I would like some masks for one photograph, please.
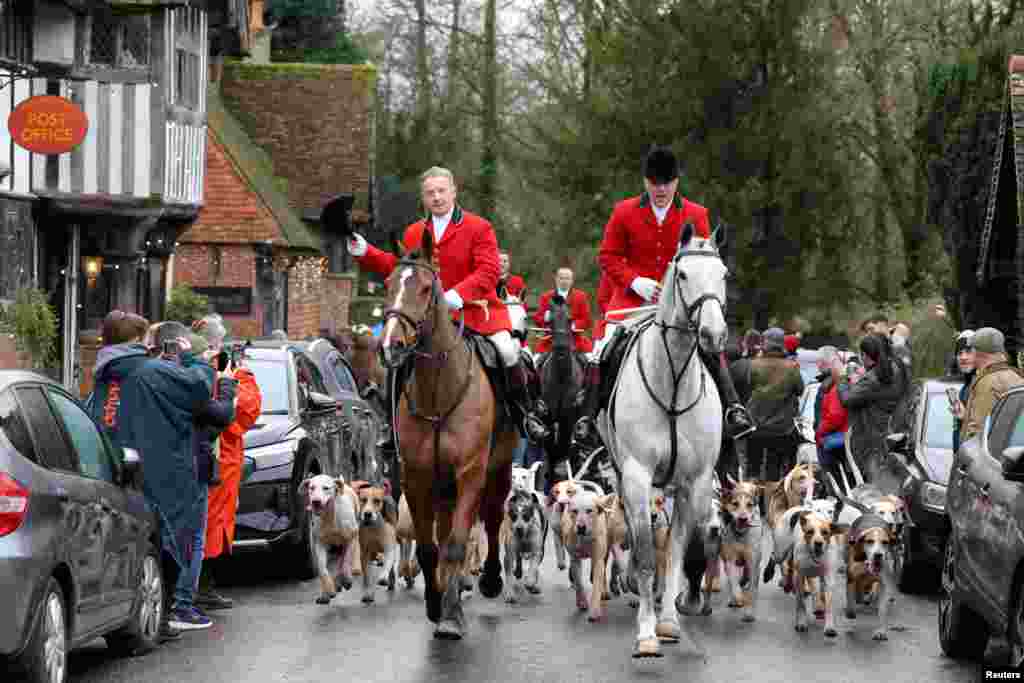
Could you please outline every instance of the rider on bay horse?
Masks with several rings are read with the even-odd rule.
[[[551,300],[557,295],[567,302],[575,338],[575,351],[588,354],[593,348],[591,339],[586,334],[590,329],[592,324],[589,298],[585,291],[573,288],[574,274],[570,268],[562,267],[556,273],[554,289],[546,291],[539,299],[537,309],[534,315],[534,322],[540,327],[547,327],[551,320]],[[551,350],[551,336],[546,336],[537,341],[536,354],[545,354]]]
[[[651,146],[644,162],[645,194],[618,202],[606,227],[598,258],[604,280],[611,282],[612,298],[608,306],[610,312],[658,303],[663,275],[675,254],[683,225],[688,222],[694,225],[697,237],[710,238],[708,209],[677,194],[679,179],[679,164],[670,147]],[[599,356],[592,364],[585,386],[581,417],[575,430],[578,439],[593,439],[596,432],[595,420],[607,392],[601,390],[601,374],[607,374],[606,382],[614,382],[617,369],[609,366],[608,352],[618,346],[617,338],[625,333],[624,325],[608,325]],[[749,414],[740,401],[729,373],[724,353],[717,357],[710,357],[701,350],[700,354],[720,393],[725,407],[726,428],[733,438],[742,438],[756,429]],[[608,315],[609,320],[624,320],[628,315]]]
[[[501,271],[496,235],[490,222],[479,216],[464,210],[456,204],[456,187],[453,174],[445,168],[432,167],[421,175],[422,200],[430,213],[427,217],[408,226],[403,237],[404,248],[410,252],[419,248],[424,230],[431,230],[436,244],[434,254],[446,302],[456,320],[463,315],[465,328],[489,339],[497,349],[509,379],[510,399],[523,415],[522,433],[537,442],[548,436],[543,421],[537,417],[530,391],[527,369],[522,365],[520,346],[511,335],[511,325],[507,309],[496,290]],[[388,277],[400,259],[369,244],[361,235],[354,234],[349,238],[348,249],[362,267]],[[394,386],[395,395],[386,402],[392,411],[403,388],[389,377],[389,387]],[[393,425],[394,415],[388,414]]]

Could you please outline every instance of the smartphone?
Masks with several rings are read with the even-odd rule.
[[[180,354],[180,347],[177,341],[165,341],[162,345],[162,354],[170,356],[175,356]]]
[[[959,400],[959,391],[954,387],[949,387],[945,390],[946,392],[947,398],[951,407],[955,407]]]

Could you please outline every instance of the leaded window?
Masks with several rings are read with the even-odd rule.
[[[121,69],[147,69],[150,63],[151,17],[147,14],[120,15],[114,14],[108,10],[96,10],[92,15],[91,28],[89,38],[89,65]]]
[[[0,59],[21,63],[28,63],[32,61],[32,37],[33,23],[32,2],[28,0],[0,0]]]
[[[34,278],[34,235],[30,203],[0,199],[0,302],[9,303],[14,300],[19,289],[31,286]]]
[[[201,88],[205,80],[203,72],[204,65],[203,58],[206,49],[205,32],[205,16],[202,10],[195,8],[183,8],[173,11],[174,41],[173,86],[173,102],[179,106],[194,110],[201,109]]]

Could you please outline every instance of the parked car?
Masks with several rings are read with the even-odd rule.
[[[949,531],[949,518],[946,512],[947,488],[954,456],[952,438],[954,421],[946,391],[953,390],[959,392],[963,381],[956,378],[917,380],[912,384],[908,406],[908,431],[889,435],[889,441],[897,473],[902,482],[899,493],[908,503],[910,522],[903,529],[897,571],[901,590],[907,591],[920,587],[929,572],[933,577],[940,570]]]
[[[140,465],[137,454],[126,455],[109,441],[79,402],[53,381],[30,372],[0,371],[0,583],[4,617],[0,626],[0,669],[27,669],[30,680],[60,683],[67,678],[67,652],[102,635],[112,650],[127,652],[150,649],[156,645],[164,606],[157,520],[145,503],[137,479]]]
[[[244,435],[245,466],[236,521],[235,547],[241,549],[268,549],[289,556],[298,576],[312,579],[315,569],[310,540],[310,518],[298,493],[299,484],[307,477],[317,474],[345,477],[346,481],[375,478],[378,465],[373,453],[375,442],[372,411],[358,395],[342,387],[338,369],[326,374],[314,358],[334,358],[329,342],[312,350],[310,343],[258,339],[244,349],[243,362],[254,374],[262,396],[262,413],[257,423]],[[365,442],[368,432],[373,440],[369,447]]]
[[[941,649],[950,657],[980,659],[984,653],[990,636],[1005,637],[1010,644],[1010,665],[1016,667],[1024,663],[1024,387],[1010,390],[997,402],[981,433],[963,443],[954,459],[946,500],[951,526],[942,568],[942,585],[938,614],[938,627]]]

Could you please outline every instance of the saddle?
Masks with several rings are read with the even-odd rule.
[[[625,355],[638,335],[655,321],[653,313],[648,315],[630,320],[616,326],[612,336],[602,350],[601,355],[598,361],[600,369],[600,383],[598,397],[600,409],[607,408]]]

